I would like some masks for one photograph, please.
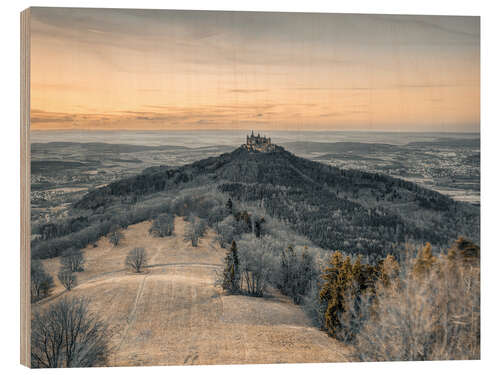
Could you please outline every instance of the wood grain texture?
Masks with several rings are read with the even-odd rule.
[[[20,345],[20,360],[21,364],[30,367],[30,324],[31,320],[30,285],[30,184],[30,68],[30,9],[26,9],[21,14],[21,49],[20,53],[21,59],[21,75],[20,79],[21,85],[20,96],[20,135],[21,139],[20,152],[21,192],[20,196],[21,202],[21,235],[20,242],[21,246],[20,263],[20,283],[21,287],[20,294],[21,299],[20,303],[21,309],[20,325],[21,330]]]

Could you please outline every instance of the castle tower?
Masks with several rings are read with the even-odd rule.
[[[247,151],[258,152],[266,152],[264,153],[275,151],[275,146],[271,142],[271,137],[260,136],[260,131],[256,136],[253,130],[252,130],[251,134],[246,136],[246,143],[247,144],[243,145]]]

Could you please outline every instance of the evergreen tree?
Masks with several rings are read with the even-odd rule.
[[[225,258],[225,267],[223,273],[222,284],[222,288],[227,291],[231,293],[235,293],[239,292],[240,286],[240,278],[239,263],[237,247],[236,243],[233,239],[231,247],[228,251]]]
[[[364,316],[361,310],[361,303],[367,301],[370,305],[375,301],[375,286],[377,278],[377,269],[369,264],[362,264],[360,257],[352,264],[349,256],[345,257],[338,251],[332,255],[329,265],[325,270],[322,277],[325,281],[319,295],[320,303],[325,306],[324,317],[324,328],[331,336],[344,341],[351,341],[359,330],[368,316]]]
[[[382,285],[382,286],[387,288],[391,283],[399,281],[398,280],[400,269],[399,265],[394,256],[389,254],[378,266],[378,279]]]
[[[254,221],[254,233],[257,238],[260,238],[262,234],[262,225],[265,221],[265,219],[263,218],[259,218]]]
[[[426,245],[422,248],[420,250],[415,261],[413,269],[414,274],[419,277],[427,275],[438,266],[437,262],[437,258],[432,254],[432,248],[430,243],[426,243]]]
[[[232,215],[233,213],[233,203],[230,197],[226,203],[225,208],[226,206],[226,211],[227,215]]]
[[[333,253],[328,266],[324,272],[323,278],[325,282],[320,292],[320,301],[325,303],[326,307],[324,323],[324,329],[332,336],[337,337],[338,329],[340,331],[342,314],[345,312],[345,294],[347,290],[351,285],[352,281],[352,267],[349,256],[344,260],[343,255],[338,251]]]
[[[451,261],[457,261],[463,264],[474,266],[479,266],[480,254],[480,248],[475,244],[471,241],[463,237],[459,237],[448,251],[447,258]]]

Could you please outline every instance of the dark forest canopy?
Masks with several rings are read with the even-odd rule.
[[[380,174],[341,169],[298,157],[278,146],[274,152],[265,153],[249,152],[240,147],[232,152],[209,158],[176,168],[164,167],[148,168],[138,175],[120,180],[90,192],[74,205],[75,216],[90,217],[117,206],[124,208],[157,193],[182,190],[184,186],[212,186],[236,201],[265,208],[268,215],[281,220],[322,248],[332,250],[338,249],[351,253],[381,255],[392,252],[406,242],[429,242],[439,248],[447,246],[461,235],[479,243],[479,208],[466,203],[457,202],[441,194],[410,182]],[[86,221],[80,217],[79,223]]]

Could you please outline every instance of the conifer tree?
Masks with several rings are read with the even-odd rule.
[[[383,287],[387,287],[393,282],[397,282],[400,270],[399,265],[394,256],[389,254],[378,266],[378,279]]]
[[[457,261],[463,264],[471,265],[475,266],[479,266],[480,254],[480,248],[475,244],[471,241],[463,237],[459,237],[448,251],[447,257],[449,261]]]
[[[326,268],[322,277],[325,281],[319,295],[320,303],[325,306],[324,315],[324,324],[323,328],[332,336],[343,341],[351,341],[362,326],[364,322],[368,317],[365,313],[361,311],[361,306],[363,302],[373,303],[375,299],[375,287],[377,276],[377,269],[369,264],[362,264],[360,256],[352,264],[349,256],[344,258],[342,254],[337,251],[331,257],[328,267]]]
[[[436,257],[432,253],[432,248],[430,243],[426,243],[426,245],[422,248],[420,250],[415,261],[413,269],[414,274],[418,277],[421,277],[429,274],[437,265],[437,261]]]
[[[338,250],[332,254],[329,264],[322,277],[325,281],[320,293],[320,301],[326,305],[324,324],[324,328],[330,336],[338,337],[339,332],[341,325],[341,321],[342,315],[345,311],[345,294],[352,283],[352,266],[349,256],[344,260],[343,256]]]
[[[231,246],[226,255],[225,260],[225,267],[223,272],[222,283],[222,288],[227,291],[231,293],[235,293],[239,292],[240,288],[240,278],[239,263],[237,247],[236,243],[233,239]]]
[[[233,213],[233,203],[230,197],[226,203],[225,208],[226,206],[226,211],[227,215],[232,215]]]

